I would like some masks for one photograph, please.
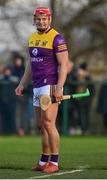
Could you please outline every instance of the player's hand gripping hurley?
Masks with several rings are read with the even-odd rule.
[[[40,97],[40,105],[42,110],[46,111],[49,107],[51,104],[56,102],[55,96],[43,95]],[[62,100],[72,99],[76,99],[89,96],[90,94],[89,89],[88,91],[88,87],[85,92],[81,93],[78,93],[70,95],[64,95]]]

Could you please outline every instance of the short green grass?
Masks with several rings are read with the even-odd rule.
[[[80,137],[76,136],[78,137],[61,137],[60,148],[60,165],[61,169],[60,172],[70,171],[72,170],[79,169],[81,165],[81,167],[86,166],[82,172],[77,172],[69,174],[59,175],[55,175],[47,177],[44,176],[44,178],[49,179],[82,179],[107,179],[107,138],[105,137],[89,137],[83,136],[85,137]],[[37,162],[38,161],[41,150],[40,141],[40,137],[33,136],[29,137],[30,136],[22,137],[17,137],[13,136],[15,137],[0,137],[0,179],[28,179],[31,177],[43,176],[45,174],[41,172],[35,172],[31,171],[31,168],[35,161]]]

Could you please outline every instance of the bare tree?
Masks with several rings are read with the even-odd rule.
[[[57,17],[55,15],[56,11],[56,7],[55,9],[56,5],[56,2],[54,0],[50,0],[50,5],[52,12],[52,24],[55,25],[55,21],[56,21],[55,17]]]

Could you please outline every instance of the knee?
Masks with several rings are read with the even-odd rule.
[[[49,120],[45,120],[43,124],[44,128],[47,130],[52,130],[52,125],[51,120],[47,119]]]

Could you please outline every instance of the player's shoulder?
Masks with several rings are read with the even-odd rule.
[[[60,39],[61,37],[61,39],[64,38],[62,34],[56,30],[54,29],[52,29],[52,31],[55,36],[55,38],[56,38]]]
[[[50,32],[51,33],[51,37],[52,35],[55,41],[58,40],[63,39],[64,41],[64,38],[62,34],[53,28],[52,28]]]
[[[50,36],[54,38],[60,33],[53,28],[51,28],[49,32],[49,36]]]
[[[56,50],[56,52],[59,52],[67,50],[67,44],[62,34],[58,32],[54,38],[53,45],[53,46]]]
[[[50,32],[57,35],[58,33],[59,35],[59,32],[53,28],[51,28]]]

